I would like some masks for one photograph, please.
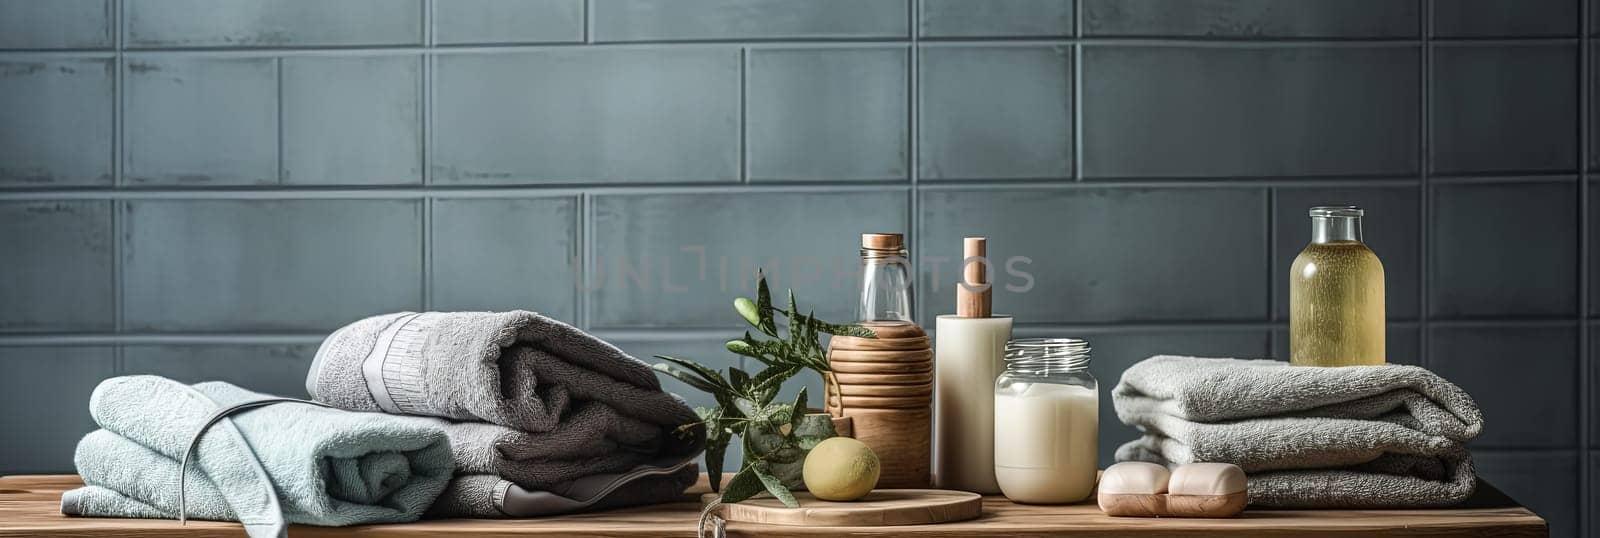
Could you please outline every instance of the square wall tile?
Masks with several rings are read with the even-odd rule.
[[[1056,330],[1021,328],[1013,331],[1013,338],[1040,337],[1072,337],[1086,339],[1092,347],[1090,373],[1097,379],[1099,387],[1099,431],[1098,464],[1103,468],[1115,462],[1115,451],[1121,445],[1136,439],[1141,435],[1134,427],[1123,424],[1117,417],[1111,395],[1126,369],[1143,360],[1156,355],[1169,354],[1211,357],[1261,358],[1267,353],[1268,341],[1267,331],[1232,329],[1156,332],[1120,330],[1112,328],[1075,334],[1064,334]]]
[[[135,185],[228,186],[253,185],[278,184],[278,64],[275,58],[239,58],[131,57],[126,60],[124,91],[124,171],[126,182]]]
[[[433,169],[435,182],[445,184],[499,184],[569,182],[734,182],[740,179],[740,50],[736,47],[708,48],[543,50],[499,53],[448,53],[436,58]]]
[[[1069,178],[1073,176],[1072,77],[1072,48],[1064,45],[1029,46],[1000,46],[966,47],[926,46],[920,52],[921,103],[919,125],[921,179],[979,179]]]
[[[502,199],[438,199],[433,202],[432,257],[432,310],[501,311],[525,308],[576,325],[577,269],[580,265],[578,235],[578,201],[571,197],[554,198]]]
[[[994,312],[1012,315],[1027,323],[1101,323],[1143,321],[1264,320],[1269,316],[1266,291],[1267,243],[1262,223],[1267,211],[1266,190],[1250,188],[1193,189],[1189,188],[1043,188],[1008,190],[923,190],[920,207],[923,233],[915,253],[924,319],[954,311],[963,236],[987,236],[994,285]],[[1196,233],[1197,215],[1203,215],[1205,233]]]
[[[300,344],[217,344],[195,345],[131,345],[123,348],[123,375],[147,374],[163,376],[188,384],[210,381],[223,381],[260,393],[296,398],[309,398],[305,382],[318,345],[314,343]]]
[[[1231,0],[1222,2],[1207,0],[1081,0],[1084,4],[1084,31],[1087,36],[1145,37],[1284,38],[1415,38],[1420,34],[1421,2],[1412,1],[1378,0]]]
[[[1412,323],[1396,324],[1391,323],[1386,326],[1386,362],[1390,364],[1399,364],[1425,366],[1421,351],[1421,331],[1417,325]],[[1290,360],[1291,339],[1289,328],[1273,330],[1272,358],[1286,361]]]
[[[8,411],[0,414],[0,429],[6,432],[8,442],[0,443],[0,475],[73,473],[73,451],[78,441],[97,427],[89,415],[89,397],[100,381],[115,375],[113,350],[108,347],[75,347],[0,347],[0,408]]]
[[[1476,449],[1570,448],[1578,444],[1579,366],[1578,336],[1575,327],[1435,327],[1431,328],[1428,368],[1468,392],[1483,411],[1485,426],[1483,433],[1468,445]],[[1530,387],[1537,387],[1537,397],[1530,397]]]
[[[0,49],[75,49],[108,48],[113,47],[112,0],[0,0]]]
[[[980,2],[965,0],[922,0],[919,36],[926,38],[953,37],[1071,37],[1074,33],[1074,0],[991,0]]]
[[[1509,45],[1448,44],[1434,46],[1432,104],[1433,172],[1437,174],[1576,170],[1578,163],[1578,50],[1574,45],[1533,43]]]
[[[666,362],[654,356],[660,355],[686,359],[719,371],[726,376],[728,367],[740,367],[741,358],[723,349],[723,340],[681,334],[663,333],[656,335],[614,335],[601,331],[593,334],[647,364]],[[657,373],[663,390],[681,397],[690,407],[717,407],[713,396],[664,374]],[[742,444],[736,439],[728,446],[724,459],[724,476],[730,476],[740,468],[742,457]],[[705,473],[704,453],[697,457]],[[749,368],[758,371],[761,365],[757,364]]]
[[[1420,187],[1413,185],[1348,188],[1288,187],[1275,189],[1273,224],[1275,248],[1273,256],[1272,280],[1276,319],[1289,319],[1289,272],[1295,257],[1310,243],[1311,221],[1307,211],[1312,207],[1326,205],[1356,205],[1367,211],[1363,220],[1363,240],[1379,257],[1384,267],[1386,308],[1388,320],[1414,320],[1419,318],[1421,259]]]
[[[594,39],[599,42],[640,41],[831,39],[903,38],[909,35],[909,0],[810,0],[799,2],[788,0],[592,0],[590,6]]]
[[[421,56],[404,56],[326,57],[287,57],[282,60],[283,183],[291,185],[387,184],[421,184],[422,149]]]
[[[336,1],[296,0],[124,0],[128,48],[369,46],[374,45],[422,45],[422,0],[342,0]]]
[[[1431,311],[1435,318],[1569,317],[1577,314],[1578,218],[1577,185],[1569,180],[1546,183],[1511,183],[1437,184],[1433,185]]]
[[[107,186],[113,183],[113,64],[111,59],[47,59],[42,57],[32,60],[0,60],[0,136],[0,188],[9,187],[43,188],[85,186]]]
[[[251,200],[130,200],[125,202],[123,265],[124,312],[127,330],[152,332],[327,331],[368,316],[422,308],[422,208],[420,200]]]
[[[434,37],[438,44],[496,44],[529,43],[580,42],[584,40],[585,24],[585,0],[450,0],[434,3]]]
[[[112,202],[103,200],[63,200],[59,201],[0,201],[0,249],[6,261],[0,264],[0,332],[36,332],[107,331],[113,327],[114,311],[112,223]]]
[[[1524,0],[1516,2],[1506,2],[1495,0],[1435,0],[1433,8],[1433,35],[1441,37],[1550,37],[1578,35],[1581,25],[1579,0]]]
[[[1203,178],[1356,175],[1411,175],[1419,170],[1420,49],[1401,46],[1345,47],[1199,47],[1092,45],[1083,50],[1083,175],[1089,178],[1157,177]]]
[[[749,50],[748,93],[746,133],[750,180],[903,180],[908,177],[909,139],[909,54],[905,47],[858,49],[755,49]]]
[[[756,271],[765,270],[776,301],[785,305],[784,290],[793,288],[801,307],[831,322],[855,321],[860,277],[860,233],[904,232],[909,219],[909,197],[905,190],[881,191],[852,190],[835,192],[737,192],[595,196],[593,203],[593,267],[585,268],[586,287],[592,298],[591,322],[595,328],[706,327],[741,329],[747,325],[731,307],[735,296],[755,297]]]
[[[1578,536],[1580,512],[1579,508],[1581,481],[1578,453],[1568,451],[1527,453],[1473,450],[1474,465],[1481,478],[1546,520],[1549,527],[1549,537]]]

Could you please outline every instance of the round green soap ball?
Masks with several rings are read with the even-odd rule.
[[[803,465],[803,480],[808,490],[816,498],[829,501],[852,501],[867,495],[877,484],[880,472],[880,460],[872,450],[859,440],[846,437],[833,437],[823,441],[810,450]]]

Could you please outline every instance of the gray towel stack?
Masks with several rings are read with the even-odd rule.
[[[1143,431],[1143,436],[1118,448],[1117,461],[1149,461],[1159,463],[1224,462],[1239,465],[1248,473],[1251,504],[1280,507],[1421,507],[1453,505],[1470,497],[1476,482],[1471,459],[1463,444],[1480,433],[1483,421],[1479,408],[1463,390],[1431,372],[1416,366],[1394,365],[1332,368],[1294,367],[1279,361],[1156,356],[1129,367],[1112,393],[1118,419]]]
[[[698,423],[698,416],[679,398],[663,391],[652,369],[617,348],[564,323],[530,312],[398,313],[367,318],[335,331],[320,347],[307,379],[307,388],[316,400],[344,409],[437,417],[450,439],[458,474],[430,512],[434,516],[531,517],[591,509],[674,500],[699,474],[692,460],[704,447],[704,430],[684,425]]]

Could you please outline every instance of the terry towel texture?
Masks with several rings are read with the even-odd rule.
[[[282,536],[286,522],[330,526],[416,521],[433,502],[451,478],[453,463],[445,432],[432,420],[335,410],[301,403],[279,403],[236,413],[208,428],[190,457],[187,473],[187,514],[196,519],[242,521],[252,536]],[[102,429],[88,434],[77,446],[74,463],[87,486],[63,494],[63,513],[88,516],[178,518],[180,463],[193,435],[216,411],[235,404],[270,398],[223,382],[207,382],[191,386],[156,376],[127,376],[103,380],[90,399],[91,416]]]
[[[698,422],[698,416],[681,399],[663,391],[651,368],[611,345],[566,324],[531,312],[401,313],[370,317],[337,330],[321,345],[307,379],[307,389],[315,399],[343,409],[441,417],[454,450],[458,475],[441,505],[434,514],[488,517],[545,515],[549,507],[518,510],[517,495],[554,495],[599,504],[594,495],[604,489],[606,506],[665,501],[658,491],[673,488],[648,485],[668,480],[677,485],[673,498],[694,480],[678,471],[704,447],[704,430],[677,431],[683,425]],[[600,475],[628,483],[628,487],[583,488]]]
[[[1138,427],[1145,435],[1118,448],[1117,461],[1150,461],[1158,463],[1223,462],[1237,464],[1247,472],[1252,504],[1285,507],[1412,507],[1452,505],[1470,497],[1476,481],[1471,459],[1463,444],[1482,432],[1482,412],[1463,390],[1424,368],[1401,365],[1332,368],[1292,367],[1282,361],[1156,356],[1128,368],[1113,392],[1113,402],[1120,421]]]

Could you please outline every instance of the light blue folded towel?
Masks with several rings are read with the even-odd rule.
[[[426,419],[337,410],[304,403],[288,402],[239,411],[207,428],[188,459],[184,505],[189,517],[243,522],[250,536],[285,536],[287,523],[333,526],[416,521],[441,493],[453,474],[454,462],[446,434],[437,422]],[[87,486],[63,494],[62,512],[72,515],[115,517],[179,518],[180,511],[180,466],[192,437],[221,410],[249,402],[278,399],[217,381],[190,386],[157,376],[127,376],[105,380],[94,390],[90,403],[92,417],[103,429],[88,434],[77,446],[75,463]]]

